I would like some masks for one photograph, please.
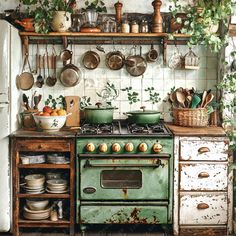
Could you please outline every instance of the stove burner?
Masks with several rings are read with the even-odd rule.
[[[135,124],[130,124],[128,125],[128,129],[130,132],[131,133],[149,133],[148,128],[148,126],[146,125],[140,125],[133,123]]]
[[[111,134],[113,131],[113,124],[83,124],[81,130],[82,128],[82,133],[85,134]]]
[[[158,124],[156,125],[151,125],[150,128],[151,128],[153,133],[164,133],[165,132],[163,126],[162,126]]]

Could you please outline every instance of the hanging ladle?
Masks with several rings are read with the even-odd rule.
[[[36,85],[38,88],[42,88],[44,82],[42,81],[44,80],[41,74],[41,55],[38,55],[38,65],[39,73],[36,79]]]

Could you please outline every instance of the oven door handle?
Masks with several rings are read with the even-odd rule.
[[[113,168],[120,167],[125,168],[136,167],[140,168],[138,167],[142,167],[155,168],[164,167],[164,164],[162,163],[160,159],[157,159],[156,163],[150,164],[91,164],[89,160],[86,160],[85,165],[84,163],[84,168],[91,168],[95,167],[96,169],[96,167],[103,168]]]

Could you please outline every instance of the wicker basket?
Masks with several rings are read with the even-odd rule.
[[[207,109],[205,108],[173,108],[173,112],[174,122],[176,125],[190,127],[206,127],[208,124],[208,116]]]

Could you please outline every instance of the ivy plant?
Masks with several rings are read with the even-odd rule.
[[[227,129],[227,133],[230,140],[230,147],[234,150],[236,150],[236,131],[233,129],[236,129],[236,123],[235,119],[236,111],[236,72],[232,72],[234,73],[229,73],[225,75],[223,79],[217,86],[217,88],[223,90],[224,94],[227,95],[232,95],[232,99],[227,99],[223,96],[222,100],[221,101],[221,109],[229,113],[233,116],[235,116],[232,118],[231,116],[224,118],[224,122],[226,127],[231,127],[231,129]]]
[[[232,12],[232,4],[231,0],[211,0],[213,1],[205,0],[199,0],[194,2],[194,6],[189,4],[184,6],[180,4],[179,0],[170,0],[173,4],[173,6],[170,6],[170,10],[177,23],[182,23],[182,19],[177,17],[177,13],[186,13],[186,17],[183,23],[183,28],[181,29],[181,33],[191,35],[188,44],[189,46],[203,44],[208,47],[214,52],[218,52],[226,43],[226,32],[220,36],[218,33],[211,30],[214,26],[220,26],[221,22],[228,28],[228,21],[230,16]]]
[[[107,10],[107,9],[104,2],[101,0],[95,0],[89,1],[91,0],[86,0],[85,3],[85,8],[81,9],[84,11],[89,10],[93,10],[97,12],[105,12],[106,14]]]

